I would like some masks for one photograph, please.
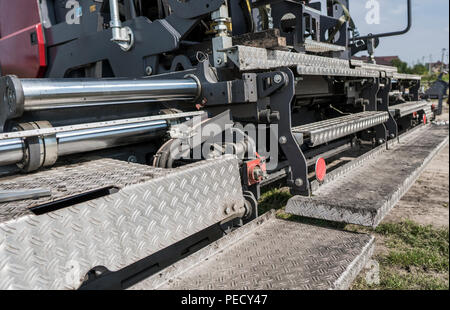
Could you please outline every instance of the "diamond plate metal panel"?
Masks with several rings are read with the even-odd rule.
[[[393,72],[398,72],[398,71],[397,67],[392,66],[388,66],[375,64],[365,62],[358,60],[351,59],[350,62],[352,66],[359,67],[371,70],[388,72],[395,73]]]
[[[367,129],[386,122],[389,117],[388,112],[367,111],[359,113],[313,123],[292,128],[292,132],[297,133],[301,133],[305,139],[309,139],[309,144],[312,146],[317,146],[336,139]]]
[[[185,259],[173,265],[133,287],[133,289],[217,289],[221,290],[248,289],[256,290],[277,289],[295,290],[302,289],[344,289],[348,287],[365,264],[367,260],[372,254],[374,241],[372,236],[347,232],[276,219],[273,213],[270,212]]]
[[[333,44],[315,41],[308,39],[306,39],[304,45],[305,51],[310,52],[317,53],[334,52],[345,51],[345,47]]]
[[[386,145],[382,144],[355,159],[354,159],[340,167],[331,171],[329,174],[328,172],[325,179],[322,183],[314,179],[311,183],[311,191],[314,195],[318,189],[322,186],[333,182],[347,173],[362,165],[367,161],[372,159],[386,151]],[[419,125],[408,132],[400,136],[399,139],[396,139],[388,141],[389,149],[398,144],[400,139],[403,140],[407,135],[412,134],[416,131],[422,129],[422,125]]]
[[[389,107],[389,111],[394,115],[401,117],[411,114],[418,111],[428,109],[426,110],[431,110],[431,106],[432,104],[431,102],[423,101],[415,101],[411,102],[408,102],[392,106]]]
[[[231,60],[241,71],[262,70],[276,69],[282,67],[296,67],[298,74],[305,75],[320,75],[343,76],[366,77],[390,77],[396,79],[410,79],[419,80],[422,78],[416,75],[402,74],[398,73],[395,67],[370,64],[355,60],[348,61],[348,60],[326,57],[286,51],[274,50],[269,50],[268,49],[237,45],[225,50]],[[329,49],[332,47],[323,45],[317,46],[310,45],[310,49],[321,50]]]
[[[320,75],[329,73],[331,75],[345,75],[367,77],[379,77],[381,72],[374,70],[369,70],[362,68],[351,69],[349,61],[345,60],[305,54],[275,50],[268,50],[263,48],[259,48],[244,46],[235,46],[226,50],[229,57],[238,68],[242,71],[247,71],[263,69],[273,69],[283,67],[297,67],[299,74]]]
[[[4,203],[0,203],[0,223],[26,215],[32,215],[30,209],[37,206],[91,191],[111,186],[121,188],[134,184],[145,182],[154,178],[163,176],[172,170],[152,167],[148,166],[110,159],[97,159],[88,161],[64,165],[60,165],[51,169],[38,172],[31,174],[2,178],[0,180],[0,190],[25,190],[39,188],[49,189],[52,193],[51,197],[45,197],[38,199],[27,199]]]
[[[403,80],[401,79],[408,80],[421,80],[421,76],[408,74],[397,73],[395,72],[390,75],[393,79]]]
[[[156,252],[199,231],[242,211],[244,204],[237,160],[230,157],[206,161],[176,169],[165,175],[146,180],[141,183],[125,186],[118,192],[114,194],[41,215],[27,214],[0,223],[0,289],[74,289],[79,287],[88,271],[95,266],[104,266],[112,271],[116,271]],[[65,173],[72,174],[73,170],[68,169]],[[83,175],[77,175],[77,179],[83,179]],[[224,215],[226,207],[230,213]],[[99,178],[109,176],[100,174]]]
[[[448,143],[448,126],[441,126],[431,125],[403,137],[399,143],[375,157],[369,158],[360,166],[349,171],[344,175],[318,188],[312,197],[295,196],[289,200],[286,209],[287,213],[303,216],[374,227],[378,225],[381,221],[413,184],[422,171],[438,151]]]
[[[379,73],[370,72],[361,70],[356,70],[348,68],[338,68],[318,67],[299,65],[297,67],[297,73],[300,75],[309,75],[332,76],[341,76],[364,77],[378,77]]]

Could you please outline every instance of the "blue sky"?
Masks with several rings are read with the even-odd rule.
[[[376,56],[391,56],[398,55],[402,60],[414,65],[418,60],[428,62],[431,54],[433,61],[440,60],[443,48],[449,49],[449,0],[412,0],[412,4],[413,26],[409,33],[401,36],[382,38],[379,46],[376,51]],[[365,18],[368,11],[365,7],[367,1],[376,1],[374,0],[350,0],[350,12],[361,34],[376,33],[385,32],[404,29],[406,25],[406,0],[377,0],[380,5],[380,25],[368,25]],[[361,56],[368,53],[360,53]],[[447,55],[444,60],[447,62]]]
[[[431,54],[433,61],[440,60],[443,48],[449,49],[449,0],[412,0],[412,7],[413,25],[409,33],[402,36],[382,38],[379,46],[376,51],[376,56],[385,56],[398,55],[402,60],[406,61],[410,64],[415,64],[418,60],[428,62]],[[374,33],[404,29],[406,25],[406,0],[377,0],[380,4],[380,25],[368,25],[364,19],[368,11],[365,6],[367,0],[350,0],[350,11],[361,34]],[[446,55],[445,62],[448,61]]]

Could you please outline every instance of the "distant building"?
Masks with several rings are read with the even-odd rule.
[[[381,56],[379,57],[374,57],[377,65],[378,64],[379,65],[392,66],[392,61],[395,60],[399,60],[401,59],[397,56]],[[365,62],[367,62],[369,61],[369,57],[367,56],[362,56],[358,57],[353,57],[353,59],[357,60],[361,60]]]
[[[441,62],[442,61],[438,61],[433,63],[428,63],[426,64],[427,68],[430,68],[431,65],[431,72],[434,73],[438,73],[441,71],[441,67],[443,71],[449,71],[449,65]]]

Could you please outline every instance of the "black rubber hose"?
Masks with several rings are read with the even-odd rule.
[[[255,30],[253,16],[252,11],[252,7],[250,1],[251,0],[241,0],[240,4],[244,14],[246,23],[248,28],[249,32],[254,32]]]

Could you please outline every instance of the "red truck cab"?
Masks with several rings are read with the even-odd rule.
[[[38,0],[0,0],[0,74],[3,75],[11,74],[19,76],[21,78],[32,78],[43,77],[47,64],[44,30],[41,18]]]

